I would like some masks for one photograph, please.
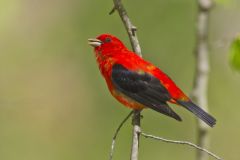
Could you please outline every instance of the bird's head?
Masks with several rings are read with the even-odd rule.
[[[88,39],[88,44],[92,46],[93,48],[94,46],[95,51],[98,52],[103,52],[103,53],[105,52],[114,51],[125,48],[124,44],[116,37],[112,35],[108,34],[101,34],[101,35],[94,39]]]

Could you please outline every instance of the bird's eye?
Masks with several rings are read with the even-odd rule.
[[[111,38],[107,37],[105,40],[106,43],[111,42]]]

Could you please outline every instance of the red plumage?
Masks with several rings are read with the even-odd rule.
[[[93,46],[95,51],[96,58],[101,72],[106,81],[106,82],[111,93],[117,100],[126,106],[133,109],[137,109],[150,108],[154,110],[169,116],[176,119],[180,121],[181,119],[167,104],[167,102],[178,104],[182,106],[190,111],[205,122],[210,126],[212,126],[217,122],[214,118],[192,102],[177,86],[165,73],[155,66],[149,62],[145,60],[133,52],[127,49],[123,43],[117,38],[111,35],[107,34],[103,34],[94,39],[89,39],[89,44]]]

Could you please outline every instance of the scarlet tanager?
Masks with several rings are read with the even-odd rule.
[[[155,66],[128,49],[119,39],[112,35],[108,34],[103,34],[94,39],[88,39],[89,45],[93,46],[95,53],[98,65],[101,72],[106,81],[108,87],[112,95],[120,102],[124,105],[132,109],[141,110],[145,108],[150,108],[156,111],[171,117],[181,122],[181,117],[177,114],[169,107],[168,102],[176,104],[181,106],[185,108],[194,114],[203,121],[207,124],[212,127],[216,124],[216,119],[192,102],[190,98],[183,93],[177,86],[165,73]]]

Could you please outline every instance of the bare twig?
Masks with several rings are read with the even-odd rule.
[[[134,113],[132,118],[133,132],[132,144],[131,153],[131,160],[138,160],[138,156],[139,140],[139,136],[141,131],[140,124],[141,115],[140,114],[141,111],[137,110],[134,110]]]
[[[130,20],[124,7],[120,0],[113,0],[114,4],[114,6],[110,13],[111,14],[116,10],[117,10],[122,21],[128,34],[131,44],[133,51],[140,56],[142,56],[141,54],[141,50],[137,36],[136,32],[137,28],[134,26]],[[134,110],[133,119],[132,118],[133,132],[133,137],[131,153],[131,160],[138,160],[138,156],[139,138],[139,131],[141,130],[140,125],[140,120],[141,118],[140,111],[136,110]]]
[[[122,127],[129,118],[134,112],[135,111],[131,111],[124,119],[120,124],[116,130],[112,140],[111,150],[109,158],[109,160],[112,160],[115,146],[116,139],[119,132]]]
[[[141,132],[140,134],[146,138],[151,138],[157,140],[158,140],[169,143],[178,144],[187,145],[197,149],[198,150],[202,152],[204,152],[218,160],[222,160],[223,159],[213,153],[209,151],[208,150],[196,145],[197,144],[190,143],[192,142],[184,141],[173,140],[162,138],[163,137],[159,137],[152,135],[151,135]]]
[[[127,31],[131,44],[132,47],[134,52],[141,56],[142,56],[141,54],[141,50],[138,39],[136,33],[136,28],[132,23],[129,18],[125,9],[122,3],[121,4],[121,0],[113,0],[114,4],[114,9],[109,13],[113,13],[115,9],[116,10],[117,10],[125,27],[125,28]]]
[[[113,14],[115,11],[116,10],[115,6],[114,6],[109,13],[109,15]]]
[[[208,104],[207,95],[208,83],[209,63],[208,56],[209,52],[208,43],[208,37],[209,17],[209,13],[213,5],[213,1],[211,0],[197,0],[198,4],[198,16],[197,21],[196,42],[196,47],[195,51],[196,61],[196,69],[195,73],[194,84],[192,92],[192,96],[193,100],[207,111],[208,111]],[[198,120],[198,124],[197,129],[198,136],[197,141],[199,146],[203,148],[209,148],[209,136],[208,129],[210,128],[205,125],[202,121]],[[208,158],[207,154],[203,152],[199,151],[197,151],[197,155],[196,159],[199,160],[207,160]]]

